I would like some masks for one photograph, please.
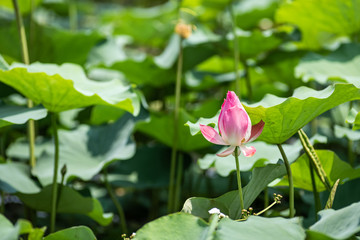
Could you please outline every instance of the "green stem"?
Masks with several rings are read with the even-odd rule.
[[[247,88],[248,96],[248,98],[251,102],[252,98],[252,89],[250,76],[249,71],[249,67],[246,61],[243,61],[242,63],[244,67],[244,76]]]
[[[116,197],[108,181],[107,172],[107,170],[105,169],[103,170],[104,176],[104,180],[105,186],[111,199],[113,202],[116,208],[120,218],[121,226],[122,233],[126,234],[128,232],[127,227],[125,215],[122,207],[120,203]]]
[[[238,154],[239,149],[240,148],[236,147],[234,152],[235,156],[236,169],[237,175],[238,189],[240,205],[241,209],[241,215],[242,213],[243,208],[244,210],[244,205],[242,189],[241,179],[239,163]]]
[[[293,178],[291,170],[290,164],[284,151],[281,144],[277,144],[277,145],[282,156],[284,161],[288,177],[289,185],[289,202],[290,214],[290,218],[293,218],[295,214],[294,201],[294,191]]]
[[[0,213],[3,214],[5,213],[5,192],[1,190],[0,192],[1,194],[1,200]]]
[[[315,179],[314,173],[313,170],[313,164],[310,158],[309,159],[309,166],[311,178],[313,193],[314,197],[315,209],[315,218],[317,222],[318,218],[317,211],[318,213],[321,209],[321,206],[319,194],[317,190]]]
[[[240,89],[241,91],[240,84],[240,77],[238,69],[239,69],[240,56],[238,38],[236,32],[236,17],[234,13],[233,8],[232,6],[234,1],[233,0],[230,4],[230,9],[229,9],[232,21],[232,31],[233,35],[234,55],[234,63],[235,83],[235,91],[239,98],[240,99],[241,98],[241,94]]]
[[[77,30],[78,17],[76,1],[72,0],[71,0],[69,4],[69,20],[70,30],[74,32]]]
[[[180,106],[181,88],[182,70],[183,58],[183,54],[182,45],[183,39],[181,38],[179,46],[179,53],[177,67],[177,71],[175,91],[175,99],[174,122],[174,134],[172,150],[171,158],[170,175],[169,185],[168,208],[168,213],[170,213],[174,211],[174,201],[176,190],[174,189],[175,187],[175,177],[176,167],[177,157],[176,159],[177,153],[177,143],[178,133],[179,111]]]
[[[57,120],[57,113],[51,113],[51,122],[53,131],[54,143],[55,147],[54,164],[53,174],[52,193],[51,212],[50,233],[54,232],[55,228],[56,220],[56,214],[58,189],[57,178],[58,173],[59,157],[59,141],[58,137]]]
[[[25,29],[19,9],[17,0],[12,0],[15,13],[16,17],[17,26],[19,34],[21,45],[21,49],[22,57],[24,64],[28,65],[30,64],[29,57],[26,35]],[[29,144],[30,154],[30,163],[31,167],[34,167],[36,163],[35,155],[34,151],[35,147],[35,127],[34,120],[29,120],[27,125],[28,131]],[[27,101],[27,105],[29,108],[33,107],[33,103],[29,98]]]
[[[181,185],[183,170],[183,155],[181,154],[179,154],[179,160],[177,166],[176,184],[176,188],[175,186],[176,191],[175,194],[174,209],[176,212],[179,208],[179,202],[181,195],[180,197],[181,189]]]

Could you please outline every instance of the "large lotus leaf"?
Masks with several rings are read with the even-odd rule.
[[[80,194],[71,188],[66,186],[59,186],[61,189],[61,193],[59,197],[57,211],[59,213],[64,213],[79,214],[86,215],[94,220],[100,224],[104,226],[110,224],[112,220],[112,214],[107,213],[103,213],[103,209],[100,203],[97,199],[89,197],[84,197]],[[37,210],[42,211],[51,212],[52,185],[48,185],[42,189],[40,193],[30,194],[18,193],[17,195],[25,205]]]
[[[336,137],[339,138],[345,137],[349,139],[349,140],[356,141],[360,140],[360,132],[358,131],[354,131],[348,128],[337,125],[335,125],[334,132]]]
[[[36,103],[40,103],[51,112],[59,112],[71,109],[94,105],[112,105],[126,110],[136,115],[139,111],[139,101],[137,95],[129,90],[130,87],[126,85],[119,80],[114,79],[113,81],[103,82],[97,82],[89,80],[80,66],[73,64],[64,64],[60,66],[52,64],[47,64],[35,63],[28,66],[20,64],[14,64],[12,69],[8,71],[0,71],[0,81],[14,88],[27,97]]]
[[[174,137],[174,118],[173,114],[161,114],[151,113],[151,121],[137,124],[136,129],[141,132],[153,137],[164,144],[171,147],[173,145]],[[183,125],[188,121],[193,121],[194,118],[185,111],[186,110],[181,109],[179,113],[178,130],[177,146],[179,150],[184,151],[190,151],[207,147],[207,146],[212,145],[207,141],[200,135],[196,136],[192,136],[188,134],[188,127]]]
[[[145,46],[158,47],[163,46],[168,38],[170,37],[174,30],[174,26],[178,17],[177,12],[177,4],[171,1],[164,4],[147,8],[130,7],[132,8],[117,7],[114,4],[112,9],[107,11],[102,14],[102,23],[107,25],[111,24],[113,27],[113,34],[118,35],[127,35],[131,36],[136,44]]]
[[[309,228],[311,232],[312,231],[318,232],[323,234],[334,239],[347,239],[360,231],[360,201],[344,208],[337,210],[329,209],[319,212],[321,219]]]
[[[249,0],[244,0],[242,1],[236,1],[234,6],[234,10],[236,17],[236,25],[243,29],[249,30],[257,27],[262,25],[261,22],[262,19],[268,19],[273,20],[275,12],[279,4],[279,0],[259,0],[255,1]]]
[[[260,102],[253,104],[244,106],[253,123],[257,123],[261,120],[265,121],[265,126],[261,134],[258,139],[268,143],[277,144],[281,144],[292,136],[301,128],[311,121],[313,119],[326,111],[336,106],[349,101],[360,99],[360,90],[351,84],[334,84],[322,90],[318,91],[305,87],[300,87],[295,90],[293,96],[286,98],[282,98],[272,95],[266,95]],[[199,134],[200,130],[199,123],[203,122],[200,120],[194,124],[187,123],[190,127],[190,131],[192,135]],[[214,117],[212,123],[217,122],[216,117]],[[206,124],[212,121],[209,119]]]
[[[238,190],[227,193],[217,198],[211,199],[212,198],[194,197],[190,198],[185,201],[182,211],[187,212],[200,217],[204,218],[208,218],[209,216],[208,210],[215,207],[221,210],[221,212],[229,216],[230,218],[235,219],[239,218],[241,213],[240,210],[240,203],[239,199]],[[252,177],[249,183],[243,188],[244,206],[246,209],[250,207],[253,202],[256,198],[270,182],[277,178],[286,175],[286,170],[284,165],[274,164],[270,164],[265,167],[258,168],[254,168]]]
[[[255,239],[270,240],[274,239],[283,240],[301,240],[305,239],[305,230],[302,228],[300,218],[287,219],[279,217],[273,218],[268,218],[257,216],[251,216],[245,221],[238,222],[227,218],[220,221],[217,227],[214,240],[218,240],[233,239],[242,240]]]
[[[135,155],[127,161],[118,161],[114,163],[108,168],[109,180],[112,185],[122,187],[133,187],[137,189],[144,188],[159,188],[168,186],[169,176],[169,172],[170,164],[169,160],[171,157],[171,152],[169,148],[162,146],[141,146],[137,147]],[[123,175],[134,176],[134,179],[123,179]],[[110,175],[112,175],[113,179],[111,179]]]
[[[67,62],[79,64],[84,64],[86,61],[90,50],[104,37],[95,31],[82,31],[70,32],[72,31],[46,26],[40,25],[35,22],[32,26],[32,34],[28,41],[30,61],[33,62],[37,61],[51,63],[61,64]],[[21,50],[19,36],[17,30],[17,26],[15,21],[9,21],[2,19],[0,22],[0,36],[6,36],[6,38],[0,38],[0,51],[4,56],[8,56],[18,61],[22,61],[21,54]],[[28,28],[26,28],[26,33],[30,32]],[[29,25],[25,24],[25,28]]]
[[[51,234],[45,237],[43,240],[90,240],[96,240],[96,236],[94,234],[91,229],[85,226],[76,226],[78,227],[73,227],[62,230]]]
[[[123,160],[131,158],[135,153],[135,144],[130,138],[135,124],[133,118],[127,114],[114,123],[103,126],[97,126],[91,127],[87,125],[81,125],[76,129],[72,131],[59,130],[60,151],[59,168],[66,164],[67,168],[65,179],[73,177],[78,177],[84,180],[89,180],[98,173],[106,165],[115,160]],[[36,165],[32,173],[37,176],[43,185],[51,183],[53,175],[53,151],[45,153],[38,160]],[[60,168],[59,170],[58,181],[60,181]]]
[[[327,80],[345,80],[349,83],[351,83],[360,88],[360,71],[359,67],[360,61],[360,44],[351,43],[349,44],[345,44],[343,45],[335,51],[325,56],[315,53],[309,53],[303,58],[301,60],[299,64],[295,69],[295,73],[297,77],[301,77],[306,82],[310,80],[314,80],[322,84],[326,83]]]
[[[360,129],[360,114],[359,112],[356,116],[353,125],[354,123],[353,127],[353,130],[357,130]]]
[[[256,167],[260,167],[264,166],[268,164],[273,164],[277,163],[279,159],[283,159],[278,148],[276,145],[272,145],[259,141],[249,144],[249,145],[256,148],[256,152],[253,157],[245,157],[242,153],[239,157],[240,165],[240,171],[248,171]],[[206,154],[204,157],[199,159],[198,163],[201,169],[207,169],[211,167],[215,168],[218,174],[225,177],[229,175],[231,172],[236,170],[236,167],[234,157],[230,155],[226,157],[219,157],[215,154]],[[303,147],[299,139],[297,141],[291,144],[283,144],[282,146],[287,156],[290,163],[294,162],[299,156],[300,152],[303,148]],[[312,144],[318,142],[325,143],[327,138],[316,134],[311,140]],[[218,151],[219,154],[227,148],[223,148]]]
[[[8,70],[9,69],[9,65],[8,64],[5,60],[1,54],[0,55],[0,69],[3,70]]]
[[[9,161],[0,165],[0,181],[6,184],[6,189],[2,189],[8,192],[35,193],[39,192],[40,188],[36,184],[30,177],[30,171],[29,166],[23,163],[11,162]]]
[[[275,35],[272,31],[268,31],[262,32],[258,30],[251,31],[243,31],[238,29],[236,33],[238,40],[238,47],[240,54],[240,58],[244,61],[247,59],[256,57],[260,54],[277,48],[283,41]],[[233,40],[234,35],[230,33],[227,38],[228,39],[230,48],[234,49]]]
[[[346,181],[360,177],[360,169],[354,169],[347,163],[343,161],[333,152],[329,150],[315,150],[320,160],[327,175],[331,185],[333,185],[337,179],[341,180],[340,184]],[[293,176],[294,187],[300,188],[305,190],[312,191],[312,185],[310,172],[309,167],[309,161],[307,156],[308,155],[304,154],[291,165],[291,168]],[[326,190],[325,186],[324,186],[316,174],[315,180],[317,191],[321,192]],[[288,185],[287,175],[280,182],[275,185],[279,186]]]
[[[208,25],[212,21],[216,20],[217,17],[224,9],[228,7],[231,1],[231,0],[218,1],[196,0],[185,0],[181,2],[181,7],[187,9],[182,11],[186,12],[189,9],[194,12],[196,13],[196,17],[199,21],[204,22]]]
[[[14,226],[4,215],[0,214],[0,231],[1,239],[4,240],[18,240],[20,236],[24,234],[28,234],[28,238],[26,239],[33,240],[41,240],[43,235],[44,235],[46,228],[33,228],[32,224],[28,220],[20,219],[19,219]]]
[[[136,239],[162,240],[171,239],[175,240],[186,239],[204,239],[204,238],[209,230],[208,224],[202,219],[192,215],[184,213],[175,213],[160,218],[146,224],[136,232]]]
[[[34,107],[35,108],[30,108],[18,106],[0,106],[0,128],[6,126],[14,124],[23,124],[27,122],[30,119],[38,120],[46,117],[47,113],[46,109],[40,106]]]
[[[29,13],[31,10],[31,5],[28,0],[18,0],[18,6],[21,13]],[[2,0],[0,3],[0,10],[3,9],[9,11],[14,12],[13,1],[11,0]],[[33,6],[35,7],[41,3],[43,1],[41,0],[33,0],[32,4],[34,4]]]
[[[358,14],[360,7],[360,0],[322,0],[316,1],[298,0],[296,1],[287,1],[279,8],[276,14],[276,21],[279,23],[286,23],[293,24],[299,27],[302,35],[300,46],[313,49],[317,49],[328,43],[331,43],[335,38],[350,35],[360,30],[360,18]]]

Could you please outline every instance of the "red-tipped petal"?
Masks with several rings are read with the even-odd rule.
[[[252,126],[251,132],[251,136],[250,137],[247,141],[248,142],[254,141],[262,132],[265,124],[266,123],[261,120],[260,122]]]
[[[202,134],[209,142],[220,145],[227,145],[229,144],[225,143],[221,136],[218,134],[214,128],[204,125],[200,124],[200,129]]]
[[[233,153],[235,149],[235,146],[231,146],[224,151],[218,154],[215,154],[220,157],[225,157]]]
[[[241,148],[240,149],[242,153],[243,153],[245,157],[250,157],[254,155],[256,151],[255,147],[251,146],[252,147],[248,147],[243,145],[239,147]]]

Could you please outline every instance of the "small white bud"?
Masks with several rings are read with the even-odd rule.
[[[219,209],[217,208],[213,208],[208,211],[210,215],[211,214],[220,214],[221,213]]]

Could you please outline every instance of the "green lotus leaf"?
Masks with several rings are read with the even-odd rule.
[[[329,150],[315,150],[318,156],[327,175],[331,185],[333,185],[337,179],[341,179],[340,184],[341,184],[352,179],[359,178],[360,176],[360,169],[354,169],[347,163],[343,161],[333,152]],[[307,155],[303,154],[297,159],[295,163],[291,164],[291,169],[293,176],[294,187],[300,188],[305,190],[312,191],[312,183],[309,166],[309,161]],[[319,192],[327,190],[315,173],[315,181],[317,189]],[[276,183],[276,186],[287,186],[289,182],[286,175],[280,182]]]
[[[21,64],[13,64],[11,70],[7,71],[0,70],[0,81],[12,87],[28,98],[32,100],[36,103],[40,103],[51,112],[59,112],[76,108],[94,105],[110,105],[118,107],[137,115],[139,111],[139,101],[137,95],[129,90],[130,87],[120,81],[115,79],[107,82],[97,82],[89,80],[80,66],[73,64],[66,64],[60,65],[35,63],[28,66]]]
[[[238,192],[237,190],[226,193],[219,197],[215,198],[193,197],[186,200],[183,207],[182,211],[198,216],[202,218],[208,218],[209,216],[208,210],[215,207],[219,209],[223,213],[227,215],[233,219],[239,219],[241,214],[240,209],[240,204]],[[274,180],[286,174],[286,170],[284,165],[276,164],[270,164],[266,166],[258,168],[254,168],[252,177],[250,181],[243,189],[244,204],[244,208],[248,209],[259,194],[263,191],[266,186]]]
[[[18,0],[18,6],[21,13],[29,13],[31,10],[31,4],[29,4],[28,0]],[[12,0],[4,0],[0,2],[0,11],[1,9],[6,10],[12,12],[14,12],[14,9]],[[43,0],[34,0],[32,4],[34,4],[35,7],[39,5],[42,1]]]
[[[0,164],[0,181],[6,185],[1,187],[1,188],[7,192],[12,193],[17,192],[29,194],[32,193],[36,193],[40,191],[40,189],[35,182],[31,179],[30,174],[30,170],[29,166],[23,163],[14,162],[8,161],[8,162]]]
[[[0,214],[0,234],[2,239],[5,240],[15,240],[19,239],[20,235],[28,234],[28,239],[31,240],[42,240],[46,229],[46,227],[40,228],[33,228],[32,224],[29,220],[20,219],[13,225],[4,215]]]
[[[360,215],[360,202],[357,202],[338,210],[329,209],[325,210],[319,212],[320,220],[311,226],[310,226],[309,230],[314,232],[321,233],[333,239],[347,239],[360,231],[360,221],[359,223]]]
[[[61,193],[60,197],[58,201],[58,205],[57,212],[62,213],[79,214],[86,215],[102,225],[105,226],[111,223],[112,219],[112,214],[102,212],[104,211],[100,203],[97,199],[89,197],[84,197],[80,194],[71,188],[66,186],[59,186],[61,189]],[[48,185],[42,189],[40,193],[30,194],[18,193],[17,195],[21,200],[26,205],[36,210],[50,212],[51,210],[52,185]]]
[[[360,44],[352,43],[342,45],[335,51],[325,56],[315,53],[309,53],[304,57],[301,60],[295,70],[296,77],[300,77],[306,82],[310,80],[314,80],[322,84],[326,83],[329,80],[344,80],[349,83],[351,83],[360,88],[360,71],[359,67],[360,61]]]
[[[14,124],[22,124],[26,123],[29,119],[37,120],[45,118],[47,115],[47,111],[44,107],[39,106],[32,108],[23,107],[19,106],[0,106],[0,128],[6,126]]]
[[[298,0],[296,1],[288,1],[281,5],[276,14],[276,21],[279,23],[286,23],[298,26],[302,35],[301,41],[299,45],[302,47],[313,49],[319,49],[325,45],[330,44],[339,37],[348,36],[360,30],[360,19],[358,16],[358,11],[360,7],[360,0],[322,0],[316,1]]]
[[[261,120],[265,121],[265,126],[261,134],[258,139],[271,144],[281,144],[292,136],[301,128],[307,124],[313,119],[321,114],[334,107],[346,102],[358,99],[360,99],[360,90],[352,84],[334,84],[322,90],[318,91],[305,87],[301,87],[297,88],[292,96],[288,98],[281,98],[270,94],[265,96],[260,102],[249,105],[244,105],[245,108],[250,117],[253,124],[257,123]],[[199,134],[200,132],[199,122],[203,124],[200,120],[195,123],[187,122],[187,125],[190,126],[190,131],[192,135]],[[213,127],[217,121],[215,116],[212,120]],[[209,119],[207,123],[211,122]]]
[[[127,114],[114,123],[101,126],[95,126],[91,127],[87,125],[80,125],[77,129],[70,131],[60,130],[59,135],[60,149],[59,164],[60,168],[66,164],[67,170],[65,177],[67,179],[74,177],[78,177],[84,180],[89,180],[101,171],[104,166],[115,160],[123,160],[131,158],[135,153],[135,143],[132,141],[131,136],[135,123],[130,114]],[[45,153],[39,157],[36,165],[33,170],[33,174],[39,178],[40,182],[44,185],[51,184],[53,175],[53,149],[46,148]],[[58,181],[60,181],[60,169]]]
[[[170,147],[173,145],[174,137],[174,116],[171,114],[166,114],[152,113],[151,117],[149,122],[144,122],[137,124],[136,129],[141,132],[153,137],[162,143]],[[191,121],[195,119],[184,110],[182,108],[179,113],[178,131],[177,146],[179,150],[184,151],[190,151],[203,148],[212,145],[207,141],[203,137],[199,135],[194,137],[188,134],[188,128],[184,125],[187,121]]]
[[[91,240],[95,240],[97,239],[91,229],[85,226],[75,226],[77,227],[73,227],[61,230],[57,232],[50,234],[43,239],[44,240]]]

